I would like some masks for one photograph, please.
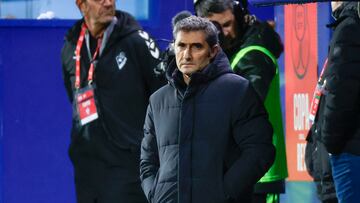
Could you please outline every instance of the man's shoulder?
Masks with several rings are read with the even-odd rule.
[[[222,85],[227,87],[225,88],[230,88],[230,91],[232,88],[236,88],[243,87],[245,88],[249,85],[249,81],[243,77],[234,73],[226,73],[217,78],[218,79],[214,81],[216,86],[220,86]]]
[[[176,106],[179,106],[178,99],[175,93],[176,89],[172,86],[169,84],[167,84],[160,88],[151,95],[149,100],[150,105],[153,109],[153,110],[157,109],[157,110],[161,109],[172,108]]]
[[[117,37],[123,38],[124,37],[134,36],[140,30],[142,30],[142,28],[138,21],[130,14],[124,11],[118,10],[117,10],[115,14],[115,19],[116,19],[114,31],[112,32],[115,32]]]
[[[77,40],[79,36],[81,28],[82,23],[84,22],[83,19],[79,19],[81,20],[77,20],[74,24],[74,25],[70,27],[65,35],[65,41],[72,42],[72,43],[76,43]]]
[[[142,43],[146,42],[150,43],[154,43],[154,41],[150,35],[149,33],[144,30],[139,29],[139,30],[136,31],[130,34],[128,37],[133,39],[136,42]]]
[[[249,90],[250,85],[249,81],[242,77],[236,74],[232,73],[227,73],[222,75],[212,82],[207,89],[208,93],[211,95],[215,95],[217,96],[212,96],[213,99],[221,102],[227,105],[239,104],[245,99],[252,99],[250,98],[246,98],[247,93]]]
[[[278,33],[266,22],[257,22],[249,27],[245,33],[243,38],[243,42],[240,48],[241,49],[246,47],[255,45],[263,47],[269,50],[274,56],[278,57],[283,51],[283,45],[281,41],[281,39]]]
[[[150,97],[150,100],[153,101],[164,99],[168,93],[174,89],[169,83],[156,90]]]
[[[333,35],[335,38],[337,35],[341,35],[337,37],[342,37],[345,39],[357,39],[359,38],[354,36],[358,36],[359,33],[360,35],[360,20],[355,18],[355,17],[350,16],[346,18],[337,25]]]

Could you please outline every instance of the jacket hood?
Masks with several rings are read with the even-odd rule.
[[[350,15],[348,14],[351,13],[357,13],[358,6],[358,2],[343,2],[343,4],[338,8],[334,11],[333,10],[332,14],[335,19],[338,19],[342,17]]]
[[[332,15],[335,20],[335,22],[328,24],[327,27],[335,28],[333,27],[335,27],[346,18],[351,16],[357,18],[359,18],[358,3],[360,2],[344,2],[342,5],[332,12]]]
[[[268,23],[256,21],[255,23],[248,27],[241,40],[240,39],[241,48],[244,48],[248,46],[258,45],[264,47],[270,51],[278,59],[283,51],[283,45],[280,37],[275,31]],[[239,51],[239,47],[238,46],[226,53],[230,56],[232,56],[238,52]]]
[[[117,10],[115,14],[117,21],[114,27],[114,31],[111,35],[110,38],[119,39],[117,38],[122,38],[132,33],[142,29],[142,28],[136,20],[129,14],[123,11],[119,11]],[[84,22],[84,18],[82,18],[82,19],[76,22],[74,26],[70,29],[65,37],[65,39],[73,43],[76,43],[78,39],[80,32],[82,23]]]
[[[212,80],[213,80],[221,75],[228,73],[232,73],[229,62],[225,54],[221,49],[216,55],[209,65],[199,72],[194,73],[192,74],[189,86],[200,85],[198,84],[206,83]],[[186,86],[183,80],[183,78],[182,74],[177,67],[175,57],[169,64],[166,72],[166,76],[170,84],[174,86],[178,89],[180,88],[184,88]]]

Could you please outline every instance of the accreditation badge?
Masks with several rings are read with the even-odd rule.
[[[312,123],[314,123],[318,110],[319,105],[320,101],[321,98],[325,91],[324,88],[325,90],[326,79],[322,85],[318,83],[315,89],[312,101],[311,103],[310,112],[309,118]]]
[[[95,120],[98,118],[98,112],[96,106],[95,100],[94,87],[90,85],[77,91],[75,95],[75,98],[77,113],[79,117],[80,123],[82,126]]]

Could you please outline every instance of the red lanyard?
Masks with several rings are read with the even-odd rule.
[[[320,83],[322,79],[323,74],[326,68],[327,68],[328,58],[327,58],[324,63],[321,73],[318,80],[318,83]]]
[[[83,43],[85,37],[86,29],[87,31],[87,26],[83,23],[80,34],[78,40],[75,52],[76,60],[75,84],[75,88],[78,89],[80,88],[80,53]],[[97,56],[99,52],[100,46],[101,48],[102,38],[99,38],[95,52],[90,63],[90,66],[88,74],[88,82],[91,83],[93,79],[94,69],[94,63],[93,63]]]
[[[318,109],[321,96],[322,96],[325,84],[325,82],[322,84],[321,85],[323,75],[326,68],[327,68],[327,64],[328,60],[327,58],[326,60],[323,67],[317,84],[314,92],[310,108],[310,111],[309,118],[312,124],[314,122]]]

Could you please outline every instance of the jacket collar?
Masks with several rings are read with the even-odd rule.
[[[175,57],[170,63],[167,69],[166,76],[170,84],[176,88],[181,90],[185,88],[189,88],[195,87],[213,80],[221,75],[232,72],[230,66],[229,62],[225,54],[221,49],[212,61],[211,61],[209,65],[199,72],[193,73],[188,87],[186,87],[186,84],[184,83],[182,74],[178,69],[175,61]]]
[[[333,28],[335,27],[348,17],[359,17],[358,14],[358,2],[344,2],[341,6],[334,11],[333,10],[332,15],[335,20],[334,22],[327,25],[327,27]]]

